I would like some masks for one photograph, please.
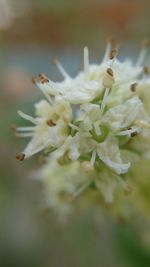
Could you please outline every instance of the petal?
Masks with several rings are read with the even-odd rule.
[[[119,146],[117,142],[116,138],[110,135],[109,135],[106,140],[102,143],[98,145],[97,152],[97,153],[99,157],[106,165],[117,173],[119,174],[127,172],[130,166],[130,163],[122,163],[122,159],[121,161]]]

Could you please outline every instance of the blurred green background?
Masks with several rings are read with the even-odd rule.
[[[128,225],[120,224],[114,221],[98,207],[87,210],[83,213],[77,211],[67,225],[61,225],[51,211],[47,211],[42,205],[42,190],[37,182],[31,178],[34,170],[38,169],[38,159],[31,159],[22,163],[16,162],[15,156],[25,145],[26,140],[16,139],[10,129],[10,125],[14,123],[18,124],[23,122],[17,117],[17,110],[20,109],[28,113],[33,112],[33,103],[41,97],[39,91],[31,84],[30,77],[44,71],[52,80],[60,80],[61,77],[50,61],[56,56],[73,77],[82,65],[83,48],[86,44],[90,48],[90,61],[100,62],[105,48],[106,37],[111,34],[118,38],[122,45],[122,51],[119,58],[123,58],[126,54],[134,59],[137,55],[141,40],[146,37],[150,37],[150,25],[149,21],[150,9],[150,0],[144,0],[69,0],[0,0],[0,87],[0,110],[1,118],[0,123],[1,127],[0,135],[1,139],[0,144],[0,165],[1,169],[0,182],[0,266],[8,266],[57,267],[61,266],[96,267],[150,266],[150,250],[141,242],[133,228]]]

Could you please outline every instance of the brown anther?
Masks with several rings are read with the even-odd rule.
[[[55,58],[53,59],[52,60],[52,64],[57,65],[58,64],[58,60]]]
[[[131,133],[131,137],[133,137],[137,136],[138,132],[137,134],[137,131]]]
[[[150,40],[147,38],[146,38],[142,41],[141,46],[143,48],[148,47],[150,44]]]
[[[40,73],[39,76],[40,81],[42,84],[47,83],[50,81],[46,78],[45,74]]]
[[[150,68],[146,66],[144,66],[144,72],[147,76],[148,75],[150,74]]]
[[[109,54],[109,58],[110,60],[114,59],[117,55],[118,52],[117,49],[111,49]]]
[[[39,76],[40,80],[41,79],[46,77],[44,73],[40,73]]]
[[[36,82],[36,81],[35,77],[32,77],[31,80],[34,85]]]
[[[108,68],[106,72],[111,76],[113,77],[113,75],[114,77],[113,72],[111,68]]]
[[[117,44],[115,39],[114,39],[112,35],[109,35],[107,38],[107,42],[110,43],[112,49],[116,48],[116,44]]]
[[[135,92],[136,91],[137,83],[133,83],[133,85],[132,83],[130,88],[132,92]]]
[[[51,119],[50,119],[46,121],[47,125],[50,126],[56,126],[56,123]]]
[[[49,83],[49,80],[45,78],[46,79],[41,80],[41,82],[42,84],[47,83]]]
[[[20,153],[16,155],[16,159],[20,161],[23,161],[25,157],[25,154],[21,152],[22,153]]]

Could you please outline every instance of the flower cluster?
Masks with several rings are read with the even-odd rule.
[[[59,62],[55,60],[57,66],[63,77],[63,82],[56,82],[52,81],[43,74],[40,74],[38,78],[33,79],[34,84],[41,90],[46,98],[35,104],[35,116],[32,117],[20,111],[18,112],[21,117],[31,122],[34,126],[22,127],[16,127],[16,135],[23,137],[30,137],[31,139],[24,151],[17,155],[17,159],[21,161],[43,150],[46,154],[47,162],[40,173],[46,189],[48,193],[50,205],[54,207],[59,205],[65,201],[73,198],[78,195],[86,189],[91,190],[97,190],[104,198],[106,202],[112,202],[114,192],[119,183],[125,191],[130,191],[126,182],[123,178],[134,161],[143,157],[150,158],[150,122],[148,101],[145,91],[148,91],[150,86],[149,69],[143,65],[147,50],[147,43],[143,42],[143,47],[135,64],[128,59],[121,62],[117,59],[118,45],[112,40],[108,42],[104,57],[101,64],[89,64],[89,57],[88,48],[84,47],[84,69],[78,73],[75,78],[70,77]]]

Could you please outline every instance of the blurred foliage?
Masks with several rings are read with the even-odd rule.
[[[120,259],[121,262],[124,262],[124,265],[127,266],[146,267],[150,265],[150,254],[149,250],[141,244],[140,240],[137,236],[133,229],[132,229],[127,226],[118,226],[114,232],[115,233],[116,247],[117,254]]]

